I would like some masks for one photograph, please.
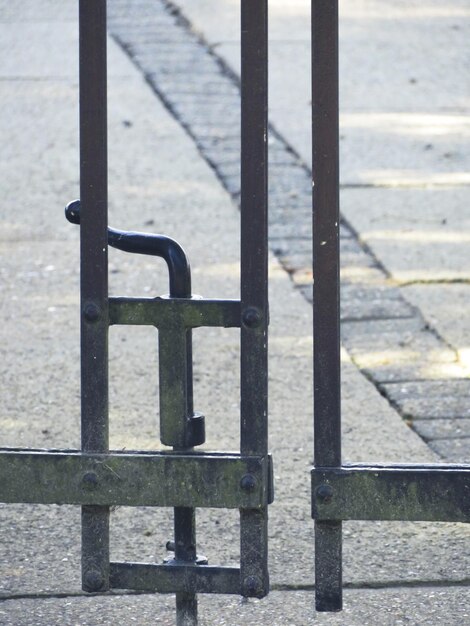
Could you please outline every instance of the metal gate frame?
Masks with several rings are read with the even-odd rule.
[[[191,298],[189,263],[182,248],[168,237],[128,233],[107,228],[106,0],[79,0],[80,40],[80,143],[81,199],[67,207],[68,218],[80,224],[81,260],[82,441],[80,450],[47,451],[27,449],[0,449],[0,501],[10,503],[76,504],[82,506],[82,582],[84,590],[94,592],[118,588],[177,594],[177,624],[197,624],[197,593],[228,593],[260,598],[268,594],[267,545],[267,508],[273,497],[271,459],[267,449],[267,0],[241,0],[242,67],[241,234],[241,300],[212,300]],[[470,465],[341,465],[339,266],[338,0],[312,0],[313,176],[314,358],[314,467],[311,474],[312,516],[315,520],[316,608],[320,611],[336,611],[342,608],[342,520],[470,521]],[[172,452],[112,452],[108,443],[108,329],[111,324],[152,325],[160,330],[161,441],[174,447]],[[240,454],[196,452],[193,447],[204,442],[204,418],[192,408],[192,329],[203,326],[240,327],[241,340],[241,421]],[[109,508],[114,505],[174,507],[175,515],[174,558],[165,564],[111,563],[109,552]],[[109,244],[129,252],[160,255],[168,262],[171,294],[168,298],[108,298],[107,248]],[[240,568],[211,566],[196,554],[195,511],[199,507],[240,508]],[[214,488],[216,480],[223,476],[226,489]]]
[[[340,297],[339,266],[339,134],[338,73],[338,0],[312,0],[312,124],[313,146],[312,179],[313,191],[314,349],[314,467],[311,473],[312,516],[315,520],[315,575],[316,607],[317,611],[337,611],[342,609],[342,520],[432,521],[470,522],[470,465],[392,464],[371,465],[367,464],[341,465]]]
[[[267,447],[267,336],[268,316],[267,281],[267,0],[241,0],[242,111],[241,115],[241,300],[211,300],[192,297],[189,263],[182,248],[167,236],[120,232],[107,227],[107,107],[106,0],[79,0],[80,88],[80,200],[67,205],[67,219],[80,225],[81,279],[81,450],[0,449],[0,501],[10,503],[74,504],[82,506],[82,584],[84,591],[101,592],[116,588],[176,594],[177,625],[197,625],[197,593],[222,593],[261,598],[269,592],[267,560],[267,507],[273,500],[272,463]],[[108,450],[108,329],[111,324],[150,325],[159,329],[160,389],[160,436],[163,443],[174,447],[172,452],[120,452]],[[193,411],[191,331],[202,326],[240,327],[241,354],[240,454],[197,452],[193,447],[204,442],[204,416]],[[163,564],[109,562],[109,509],[114,505],[174,507],[174,558]],[[108,244],[129,252],[159,255],[167,261],[170,278],[170,296],[159,298],[110,298],[108,294]],[[197,556],[195,511],[198,506],[240,509],[240,567],[213,566]]]

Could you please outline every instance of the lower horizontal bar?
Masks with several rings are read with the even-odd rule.
[[[318,521],[337,520],[443,521],[456,522],[470,522],[470,465],[442,465],[380,465],[375,466],[359,465],[344,466],[340,468],[316,468],[312,470],[312,517]]]
[[[241,305],[239,300],[227,300],[205,299],[196,297],[190,298],[135,298],[113,297],[109,299],[109,306],[110,324],[139,325],[151,325],[160,327],[169,322],[174,322],[177,317],[185,328],[193,328],[209,326],[222,327],[241,327]]]
[[[269,457],[251,457],[234,454],[218,454],[204,453],[182,454],[171,452],[158,452],[93,454],[76,451],[0,450],[0,502],[19,503],[69,504],[108,506],[140,506],[246,508],[255,509],[267,505],[271,499],[271,462]]]
[[[178,592],[197,593],[240,594],[240,568],[223,567],[202,565],[177,565],[173,564],[163,565],[139,563],[110,563],[110,584],[113,589],[125,589],[163,593],[174,593]]]

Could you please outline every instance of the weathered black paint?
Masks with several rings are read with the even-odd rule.
[[[86,452],[107,452],[108,448],[108,277],[107,254],[107,97],[106,0],[79,0],[79,62],[80,84],[80,190],[82,206],[80,239],[81,257],[80,273],[82,318],[81,329],[81,448]],[[89,592],[109,589],[109,512],[107,508],[84,507],[82,511],[82,587]]]
[[[346,520],[389,520],[470,522],[470,465],[411,465],[395,466],[358,464],[344,466],[340,468],[317,468],[312,475],[312,490],[313,516],[318,520],[341,519]],[[327,488],[330,495],[325,499],[322,495]]]
[[[87,453],[75,451],[56,451],[0,449],[0,502],[16,503],[71,504],[93,506],[132,506],[242,508],[259,509],[269,504],[272,498],[272,490],[270,485],[271,457],[244,456],[233,454],[157,452],[129,452]],[[246,476],[251,478],[252,489],[246,489]]]
[[[106,0],[80,0],[80,139],[81,185],[80,200],[69,204],[66,211],[67,218],[81,228],[82,385],[82,451],[0,451],[0,468],[5,479],[0,489],[0,497],[7,501],[71,503],[83,506],[83,587],[90,592],[118,587],[177,593],[177,625],[197,624],[197,593],[204,592],[263,597],[269,590],[267,563],[267,506],[273,499],[272,464],[267,452],[267,257],[267,0],[242,0],[241,13],[242,98],[241,109],[241,300],[205,300],[192,297],[190,268],[185,252],[176,241],[165,236],[122,231],[107,227]],[[108,447],[108,332],[110,324],[144,324],[156,327],[159,333],[161,442],[174,448],[172,453],[110,453]],[[239,327],[241,339],[241,409],[240,454],[200,454],[193,449],[204,441],[204,416],[193,411],[191,332],[201,326]],[[175,507],[174,541],[168,543],[175,555],[163,564],[109,564],[109,507],[119,504]],[[154,298],[108,298],[107,257],[108,244],[126,252],[164,257],[169,271],[169,296]],[[216,506],[241,509],[241,549],[239,569],[209,566],[196,552],[196,506]]]
[[[336,611],[342,608],[342,547],[341,520],[396,520],[469,522],[470,465],[453,466],[449,465],[350,465],[342,466],[341,459],[339,277],[339,122],[338,97],[338,0],[312,0],[312,107],[313,151],[313,248],[314,336],[314,468],[312,472],[312,515],[315,520],[315,575],[316,607],[317,611]]]
[[[241,303],[242,315],[241,338],[241,454],[254,454],[264,456],[267,451],[268,424],[267,387],[267,330],[268,322],[267,275],[268,253],[267,230],[267,81],[268,63],[267,0],[241,0]],[[260,510],[241,510],[241,584],[243,596],[263,597],[269,591],[267,536],[267,507]]]
[[[338,9],[337,0],[312,0],[312,146],[313,230],[314,404],[314,467],[335,467],[341,465],[340,349],[339,282],[339,122],[338,99]],[[315,532],[316,607],[318,611],[334,611],[342,608],[341,521],[317,522]]]

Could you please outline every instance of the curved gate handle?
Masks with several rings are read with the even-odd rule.
[[[169,273],[169,284],[170,298],[191,298],[191,275],[189,262],[185,252],[179,243],[166,235],[123,231],[118,230],[108,227],[108,244],[113,247],[126,252],[155,256],[163,258],[167,265]],[[185,426],[179,435],[172,434],[172,429],[168,430],[167,425],[172,423],[171,419],[161,422],[161,441],[178,449],[188,449],[203,444],[205,440],[205,417],[200,413],[194,412],[193,403],[192,341],[191,336],[191,329],[186,329],[185,334],[185,372],[184,376],[186,389],[185,412]],[[65,207],[65,215],[68,221],[74,224],[80,224],[80,200],[74,200]],[[161,394],[160,399],[161,416],[167,414],[164,409],[166,405]],[[161,377],[160,384],[165,385]],[[162,338],[160,332],[160,343]]]
[[[174,298],[191,298],[191,276],[190,265],[186,253],[179,243],[173,239],[164,235],[117,230],[108,226],[108,245],[125,252],[150,255],[163,258],[168,266],[170,296]],[[80,211],[81,205],[80,200],[74,200],[65,207],[65,214],[68,221],[74,224],[80,224]]]

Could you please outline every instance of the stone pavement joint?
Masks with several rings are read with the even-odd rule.
[[[146,77],[148,83],[195,142],[200,152],[235,201],[240,198],[240,115],[239,78],[208,42],[196,32],[175,2],[160,0],[150,4],[145,0],[138,0],[131,5],[125,0],[114,0],[109,7],[109,28],[112,35]],[[424,319],[420,311],[405,299],[373,252],[343,217],[341,223],[341,303],[342,341],[357,366],[426,442],[433,442],[437,433],[449,432],[450,423],[442,430],[421,429],[417,416],[411,415],[401,396],[389,396],[387,382],[411,382],[442,377],[442,362],[449,363],[449,377],[460,378],[466,374],[459,365],[457,354]],[[296,151],[271,123],[269,138],[269,234],[271,249],[307,300],[312,301],[311,206],[311,172]],[[469,428],[467,424],[456,433],[462,441],[459,447],[430,444],[444,459],[454,461],[470,448],[464,434]],[[421,401],[426,402],[426,386],[422,386]]]

